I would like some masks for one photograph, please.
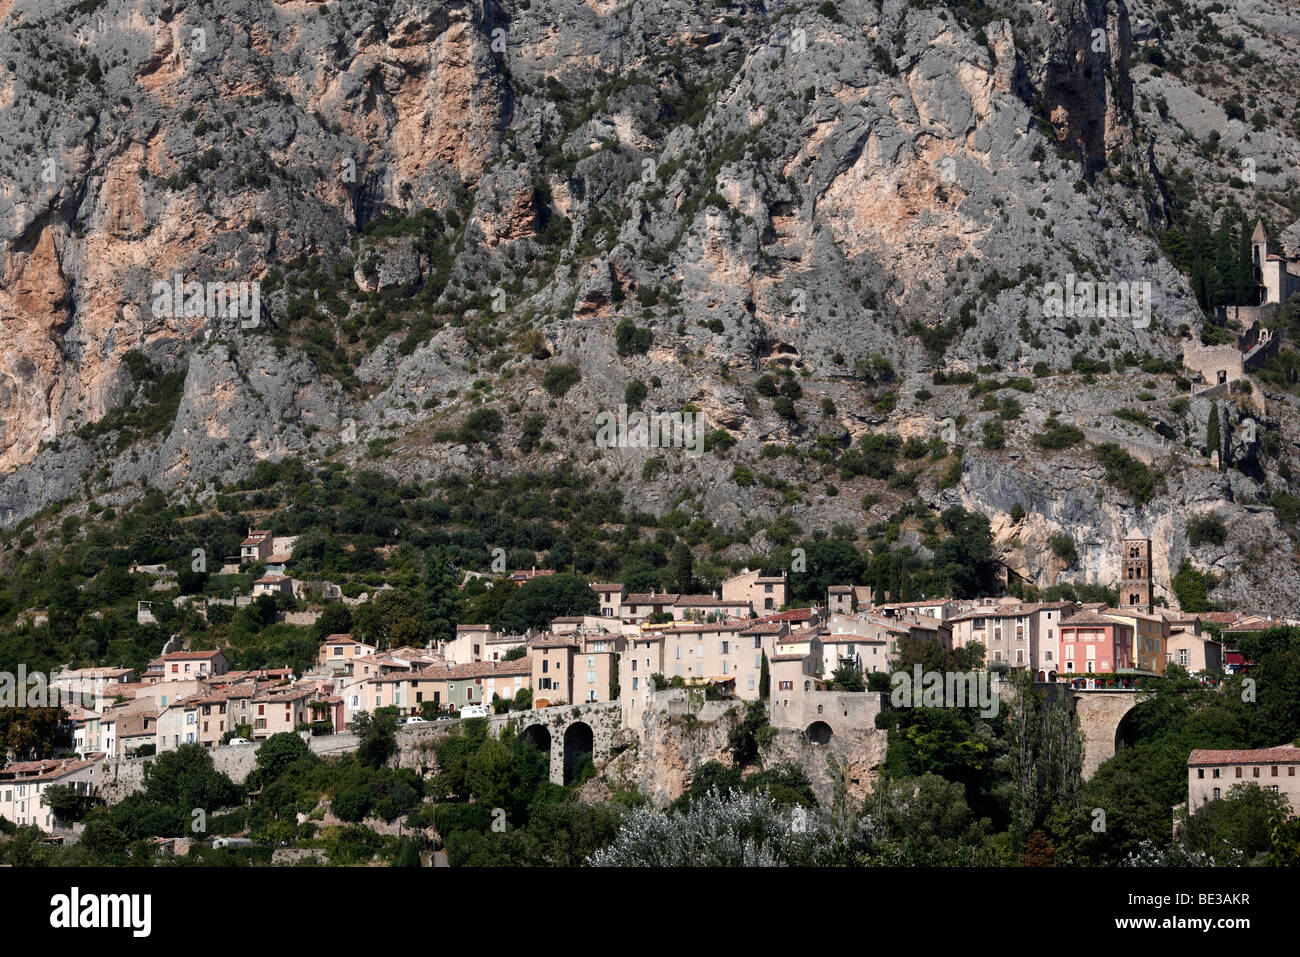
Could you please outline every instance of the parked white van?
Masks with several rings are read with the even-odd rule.
[[[460,717],[463,719],[468,718],[487,717],[489,713],[485,705],[466,705],[460,709]]]

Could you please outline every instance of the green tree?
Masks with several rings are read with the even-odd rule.
[[[432,633],[422,616],[422,604],[408,592],[398,589],[379,591],[371,600],[358,606],[354,614],[353,633],[357,640],[384,649],[399,644],[404,636],[408,638]]]
[[[842,690],[850,692],[860,692],[865,690],[864,680],[861,672],[851,664],[843,664],[834,670],[832,679]]]
[[[532,579],[508,597],[501,610],[501,627],[509,633],[521,634],[530,628],[543,629],[555,618],[565,616],[599,614],[599,600],[586,581],[572,574],[559,573]]]
[[[28,760],[52,754],[55,746],[62,742],[67,742],[67,731],[62,710],[58,708],[0,707],[0,745],[16,760]]]
[[[1189,559],[1185,558],[1178,572],[1171,581],[1171,585],[1177,595],[1181,609],[1186,612],[1199,612],[1212,610],[1212,605],[1207,595],[1217,582],[1214,576],[1199,571],[1193,567]]]
[[[307,743],[295,732],[277,732],[261,744],[256,753],[256,766],[260,772],[263,785],[277,780],[296,760],[312,757],[312,753]]]
[[[650,329],[637,327],[629,316],[620,321],[616,328],[615,337],[617,351],[620,357],[627,357],[648,352],[652,342],[653,335]]]
[[[335,634],[350,634],[353,627],[353,615],[348,606],[338,602],[332,602],[323,609],[320,616],[312,627],[312,633],[318,642],[322,641],[330,635]]]
[[[460,577],[444,549],[435,549],[426,560],[424,588],[424,616],[434,641],[449,641],[455,638],[456,628],[460,612]]]
[[[877,784],[875,793],[864,809],[864,815],[872,824],[873,839],[869,848],[872,854],[892,863],[914,865],[950,864],[959,861],[963,847],[982,839],[991,828],[988,820],[976,819],[968,803],[962,785],[936,774],[927,773],[916,776],[888,779]]]
[[[89,808],[90,799],[71,786],[63,785],[46,785],[41,794],[41,804],[49,808],[54,818],[61,822],[78,821]]]
[[[771,733],[765,701],[761,700],[746,702],[745,710],[740,722],[730,730],[728,740],[734,763],[738,768],[747,766],[759,760],[761,749]]]
[[[1289,803],[1284,795],[1268,791],[1252,783],[1233,785],[1223,798],[1208,802],[1187,819],[1186,842],[1189,849],[1206,852],[1220,865],[1234,864],[1235,852],[1243,853],[1247,860],[1267,853],[1272,845],[1272,822],[1279,817],[1286,818],[1290,813]]]
[[[144,763],[143,784],[148,799],[154,803],[181,809],[188,814],[191,809],[201,808],[209,811],[238,803],[241,796],[240,788],[226,775],[216,771],[211,753],[199,744],[184,744],[173,750],[164,752],[154,760]]]
[[[373,768],[382,767],[396,750],[397,709],[393,707],[382,707],[373,712],[361,712],[353,719],[350,729],[359,736],[357,755],[359,760]]]
[[[674,569],[675,585],[677,591],[683,594],[690,594],[694,592],[694,558],[690,547],[684,542],[679,541],[674,547],[672,553],[672,564]]]
[[[1216,401],[1211,401],[1207,424],[1207,439],[1206,443],[1207,455],[1215,453],[1222,454],[1222,445],[1220,431],[1220,421]]]

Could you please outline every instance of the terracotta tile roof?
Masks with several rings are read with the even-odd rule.
[[[749,607],[751,603],[746,601],[726,600],[710,595],[679,595],[675,604],[679,606],[734,607]]]
[[[664,633],[678,634],[687,633],[705,633],[741,631],[747,626],[743,623],[735,620],[729,620],[724,622],[710,623],[704,623],[682,622],[673,624],[661,630]]]
[[[1196,614],[1204,621],[1209,621],[1218,624],[1232,624],[1238,621],[1242,616],[1240,613],[1233,611],[1216,611],[1214,612],[1202,612]]]
[[[187,660],[196,660],[211,659],[218,655],[224,655],[224,653],[219,650],[199,651],[174,652],[165,655],[158,661],[165,662]]]
[[[833,585],[828,587],[828,593],[835,594],[852,594],[855,586],[849,585]]]
[[[1253,764],[1300,763],[1300,749],[1291,743],[1275,747],[1259,749],[1224,750],[1207,750],[1199,749],[1193,750],[1188,760],[1188,766],[1205,765]]]
[[[430,663],[437,660],[440,656],[421,648],[414,648],[407,646],[397,647],[387,652],[388,656],[406,662],[426,662]]]
[[[628,594],[622,603],[629,605],[650,604],[671,605],[675,604],[680,595],[676,593],[660,593],[656,594],[644,593]]]
[[[210,691],[193,696],[199,704],[209,704],[224,703],[232,699],[238,699],[255,695],[258,690],[254,684],[248,683],[243,683],[234,685],[215,688]]]
[[[579,643],[576,635],[568,635],[546,634],[529,643],[528,647],[533,648],[544,648],[577,647]]]
[[[114,697],[118,695],[125,697],[129,697],[132,693],[142,689],[150,689],[156,687],[156,684],[145,682],[128,682],[126,683],[113,683],[111,687]]]
[[[1284,623],[1279,620],[1264,618],[1254,615],[1239,619],[1235,624],[1222,629],[1222,633],[1246,633],[1266,630],[1280,626]]]
[[[248,681],[275,681],[290,677],[292,673],[291,669],[285,668],[272,669],[229,671],[222,675],[211,676],[207,679],[209,683],[215,686],[222,686],[238,684]]]
[[[820,637],[826,633],[825,627],[820,625],[805,628],[791,633],[779,641],[783,644],[808,641],[815,637]]]
[[[315,695],[317,690],[312,687],[291,687],[280,689],[265,689],[256,694],[253,700],[257,702],[272,702],[295,701]]]
[[[461,680],[486,677],[503,676],[532,675],[532,657],[526,655],[522,658],[507,662],[497,661],[476,662],[459,665],[432,665],[419,671],[415,677],[421,680]]]
[[[804,660],[809,656],[800,654],[785,654],[781,655],[776,655],[769,659],[773,662],[800,661]]]
[[[755,635],[780,634],[785,630],[786,626],[784,622],[774,622],[759,620],[759,621],[744,628],[741,633],[744,635]]]
[[[897,621],[906,625],[910,628],[914,628],[935,631],[943,629],[950,629],[950,625],[946,622],[942,622],[924,615],[918,616],[910,616],[900,617]]]
[[[97,752],[81,760],[57,759],[46,759],[12,763],[0,770],[0,780],[9,781],[19,781],[26,783],[55,780],[95,764],[104,758],[103,752]]]
[[[592,583],[590,587],[595,591],[600,592],[622,591],[624,586],[619,583]]]
[[[1118,622],[1114,618],[1092,612],[1081,612],[1061,621],[1060,628],[1068,627],[1097,625],[1104,626],[1124,626],[1122,622]]]
[[[72,669],[61,672],[55,676],[55,680],[77,678],[102,678],[115,677],[134,672],[134,668],[116,667],[88,667],[79,669]]]
[[[969,610],[949,618],[949,622],[963,621],[986,618],[1025,617],[1035,609],[1031,606],[1016,603],[993,606],[984,606]]]
[[[525,581],[540,577],[548,576],[556,574],[555,570],[551,569],[533,569],[513,572],[509,577],[511,581]]]
[[[754,620],[754,623],[805,621],[820,613],[815,609],[809,608],[802,608],[781,612],[777,612],[762,616]]]

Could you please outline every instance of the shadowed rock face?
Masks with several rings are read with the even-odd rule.
[[[929,437],[943,417],[962,414],[964,390],[922,405],[909,399],[935,368],[973,369],[994,354],[1004,373],[1020,374],[1039,362],[1064,370],[1079,351],[1178,359],[1181,326],[1200,322],[1190,290],[1151,237],[1167,216],[1159,167],[1181,134],[1141,100],[1180,81],[1133,64],[1133,52],[1170,42],[1146,11],[1136,40],[1126,4],[1096,0],[1018,0],[986,24],[947,4],[843,3],[835,17],[779,4],[702,9],[695,3],[415,2],[280,0],[66,3],[0,1],[0,115],[0,523],[14,523],[56,499],[87,495],[83,474],[108,474],[92,492],[106,501],[127,501],[142,479],[180,495],[235,479],[264,457],[326,455],[350,422],[362,442],[383,432],[404,437],[382,468],[424,478],[489,460],[502,471],[557,464],[620,483],[655,513],[692,485],[718,522],[772,514],[774,501],[730,481],[732,462],[708,455],[643,479],[646,452],[621,449],[595,462],[577,427],[544,456],[516,450],[523,416],[539,410],[573,425],[620,403],[629,380],[655,381],[655,408],[694,404],[752,453],[760,443],[852,438],[882,429]],[[991,453],[950,490],[923,480],[917,491],[933,503],[954,497],[996,515],[1030,492],[1043,502],[1043,535],[1101,520],[1116,527],[1142,519],[1127,503],[1101,503],[1094,474],[1074,483],[1071,467]],[[1115,316],[1077,326],[1044,314],[1042,284],[1066,274],[1151,283],[1156,303],[1149,328]],[[132,350],[185,379],[173,422],[123,455],[92,426],[144,392],[123,361]],[[489,363],[512,372],[495,394],[522,407],[498,442],[505,455],[429,438],[467,410],[459,401]],[[233,316],[158,314],[153,287],[178,275],[187,281],[263,283],[261,320],[250,328]],[[832,417],[809,407],[798,427],[755,400],[750,384],[764,362],[804,371],[806,401],[834,400]],[[860,521],[863,491],[879,495],[881,515],[902,495],[853,480],[836,496],[812,494],[794,507],[807,529]],[[1158,500],[1173,563],[1183,531],[1173,488],[1186,483],[1202,500],[1254,494],[1188,473]],[[903,401],[884,412],[851,379],[857,362],[876,353],[891,361]],[[361,230],[387,210],[438,215],[432,238]],[[1006,531],[1007,562],[1042,585],[1059,575]],[[551,410],[540,382],[549,362],[576,365],[579,381]],[[1026,397],[1027,422],[1009,427],[1008,452],[1023,448],[1057,403]],[[625,316],[654,333],[647,355],[618,355],[613,332]],[[290,289],[283,276],[310,260],[316,272]],[[1287,546],[1283,592],[1294,596],[1295,558]],[[1176,433],[1194,440],[1196,408]],[[1091,569],[1104,578],[1100,534]],[[322,372],[327,357],[350,375]]]

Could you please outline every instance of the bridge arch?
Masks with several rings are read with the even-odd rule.
[[[1084,754],[1082,776],[1084,780],[1090,779],[1104,762],[1115,755],[1117,749],[1131,743],[1132,723],[1125,724],[1125,718],[1140,701],[1145,700],[1148,694],[1131,689],[1110,689],[1102,690],[1070,689],[1073,708],[1079,719],[1079,725],[1084,737]]]
[[[552,738],[550,730],[544,725],[539,723],[534,723],[521,730],[519,737],[534,745],[539,751],[548,752],[552,749]]]
[[[824,745],[829,744],[833,736],[833,731],[829,724],[821,720],[812,722],[805,731],[804,736],[807,741],[814,744]]]
[[[1133,710],[1131,709],[1122,715],[1116,726],[1114,740],[1114,754],[1136,743],[1136,723],[1133,719]]]
[[[564,762],[563,769],[563,784],[570,784],[579,777],[585,764],[594,761],[595,737],[592,727],[584,721],[579,720],[568,725],[565,729],[563,739]]]

